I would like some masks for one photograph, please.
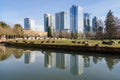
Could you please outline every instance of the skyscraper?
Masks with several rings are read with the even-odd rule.
[[[97,17],[95,15],[94,18],[92,20],[92,29],[94,33],[96,33],[98,28]]]
[[[72,6],[70,9],[70,28],[71,32],[77,32],[75,31],[82,33],[83,33],[84,29],[83,28],[83,8],[79,6],[73,5]]]
[[[92,29],[91,26],[92,28],[91,22],[92,24],[91,19],[91,14],[89,13],[84,13],[84,33],[89,32],[93,31],[92,30]]]
[[[48,27],[53,27],[53,18],[51,14],[44,14],[44,31],[47,32],[48,32]]]
[[[67,16],[66,18],[66,12],[64,11],[62,12],[56,13],[55,16],[55,21],[56,29],[55,27],[56,31],[64,30],[66,27],[66,20]]]
[[[35,21],[34,20],[29,18],[25,18],[24,21],[24,29],[29,30],[34,30],[35,25]]]

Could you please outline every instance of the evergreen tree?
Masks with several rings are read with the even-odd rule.
[[[114,37],[115,37],[117,31],[115,23],[115,18],[112,11],[110,9],[109,11],[106,18],[105,22],[106,28],[106,32],[107,36],[110,40]]]
[[[53,37],[52,27],[50,26],[49,25],[48,30],[47,36],[49,37]]]

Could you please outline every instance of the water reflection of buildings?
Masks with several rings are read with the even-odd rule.
[[[26,51],[24,55],[25,61],[23,61],[27,64],[34,63],[35,61],[35,54],[29,51],[27,53]]]
[[[66,70],[70,71],[73,75],[82,75],[84,71],[84,58],[82,56],[78,55],[73,55],[67,56],[70,54],[59,53],[55,53],[57,54],[49,52],[44,52],[44,64],[45,68],[50,68],[54,66],[59,69],[62,69],[68,71]],[[54,64],[55,62],[55,66]]]
[[[47,68],[49,68],[53,66],[53,62],[54,60],[53,59],[54,55],[50,52],[44,52],[44,66]]]
[[[84,60],[82,56],[78,55],[71,55],[70,58],[70,70],[73,75],[82,75],[84,71]]]
[[[66,57],[67,54],[56,53],[56,68],[62,69],[66,69],[67,60]]]

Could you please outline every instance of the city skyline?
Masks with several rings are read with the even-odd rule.
[[[44,13],[49,13],[55,16],[54,14],[58,12],[63,11],[63,10],[67,12],[67,24],[68,28],[70,26],[69,23],[69,9],[72,4],[73,6],[73,4],[82,6],[84,9],[84,13],[91,13],[92,15],[92,19],[95,15],[96,16],[100,19],[104,20],[108,11],[111,9],[114,13],[115,16],[120,17],[120,10],[119,12],[120,4],[119,6],[120,1],[118,0],[115,1],[111,0],[104,0],[106,1],[100,0],[91,0],[93,1],[89,0],[85,0],[87,1],[82,0],[76,1],[78,0],[60,1],[62,0],[58,1],[52,0],[51,2],[47,3],[46,2],[48,1],[44,0],[38,1],[40,0],[29,1],[19,0],[21,1],[15,0],[13,0],[12,4],[11,1],[12,0],[1,0],[0,3],[2,3],[1,8],[0,6],[1,12],[0,17],[0,21],[4,21],[11,25],[16,24],[14,23],[18,23],[22,24],[23,28],[24,20],[24,18],[27,17],[32,18],[34,19],[36,23],[35,30],[38,30],[42,28],[44,29],[44,16],[43,18]],[[101,8],[101,6],[103,6],[106,8]],[[20,5],[17,4],[19,3]],[[110,5],[112,6],[107,6]],[[32,6],[33,5],[35,6]],[[61,5],[63,6],[60,6]]]

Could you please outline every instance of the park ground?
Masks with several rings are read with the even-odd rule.
[[[33,40],[23,40],[19,39],[15,40],[11,39],[13,40],[7,40],[7,42],[15,43],[19,43],[32,44],[32,45],[35,44],[46,44],[50,45],[48,44],[57,45],[72,45],[70,46],[75,45],[84,46],[86,41],[88,43],[90,44],[87,46],[96,46],[94,45],[99,44],[99,47],[107,47],[120,48],[120,40],[111,40],[111,41],[115,43],[111,44],[103,44],[103,41],[106,42],[110,42],[110,40],[82,40],[76,39],[77,40],[67,39],[60,39],[62,38],[56,39],[52,38],[48,38],[48,39]]]

